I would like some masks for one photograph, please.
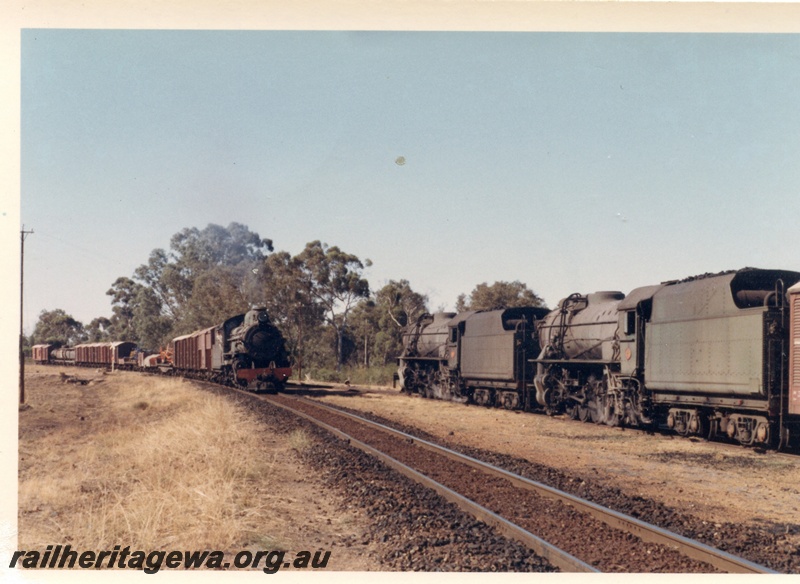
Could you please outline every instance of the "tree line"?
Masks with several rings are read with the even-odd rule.
[[[429,310],[428,297],[413,290],[407,280],[392,280],[376,291],[371,288],[364,272],[372,262],[320,241],[312,241],[297,255],[275,250],[272,241],[236,222],[224,227],[210,223],[205,229],[186,228],[171,237],[169,250],[157,249],[130,275],[117,278],[106,293],[111,297],[112,316],[95,318],[85,326],[61,309],[42,310],[29,343],[73,344],[117,340],[133,341],[145,349],[156,351],[177,336],[219,324],[231,316],[242,313],[255,306],[264,306],[285,337],[294,364],[305,369],[340,369],[344,366],[387,366],[400,354],[402,329]],[[545,306],[542,299],[521,282],[480,283],[469,295],[458,295],[456,311],[489,309],[514,306]]]

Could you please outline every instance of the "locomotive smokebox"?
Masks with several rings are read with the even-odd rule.
[[[232,330],[229,337],[235,353],[242,355],[246,354],[257,366],[274,361],[277,362],[286,360],[285,347],[282,335],[271,322],[265,308],[255,308],[246,313],[240,325]]]
[[[283,346],[282,339],[275,334],[274,328],[269,324],[258,323],[260,324],[248,328],[245,333],[242,342],[247,352],[253,359],[260,360],[274,359]]]

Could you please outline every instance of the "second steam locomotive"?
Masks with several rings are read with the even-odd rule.
[[[746,445],[800,446],[800,391],[789,391],[790,350],[800,343],[800,294],[792,295],[794,310],[790,310],[788,288],[800,281],[800,272],[747,269],[636,288],[627,296],[619,292],[573,294],[561,300],[555,309],[521,308],[454,314],[425,315],[407,329],[398,374],[405,392],[527,411],[537,410],[604,424],[651,428],[664,425],[682,435],[725,436]]]

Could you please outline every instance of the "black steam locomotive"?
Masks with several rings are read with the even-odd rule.
[[[168,363],[177,374],[186,374],[219,382],[227,382],[252,390],[281,390],[291,374],[291,367],[283,336],[273,324],[264,308],[255,308],[246,313],[229,318],[221,324],[176,338],[170,341]]]
[[[398,373],[405,392],[493,406],[566,415],[587,422],[650,428],[665,426],[682,435],[725,436],[746,445],[800,446],[800,391],[789,391],[789,351],[800,342],[800,323],[791,328],[787,289],[800,281],[800,272],[746,269],[634,289],[627,297],[620,292],[577,293],[561,300],[556,309],[520,308],[480,312],[425,315],[407,329]]]

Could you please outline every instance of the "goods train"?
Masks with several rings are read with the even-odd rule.
[[[492,406],[567,415],[586,422],[647,428],[667,427],[682,435],[729,438],[745,445],[800,446],[800,272],[748,268],[634,289],[627,297],[620,292],[575,293],[561,300],[555,309],[528,308],[425,315],[405,329],[398,373],[403,392]]]
[[[265,390],[277,391],[283,388],[292,371],[282,334],[271,322],[265,308],[255,308],[246,313],[229,318],[221,324],[172,339],[166,349],[158,354],[150,355],[138,349],[134,343],[126,342],[104,343],[89,343],[66,348],[55,348],[51,345],[34,345],[32,352],[34,362],[87,366],[102,366],[122,369],[157,370],[164,373],[205,379],[258,391]]]

